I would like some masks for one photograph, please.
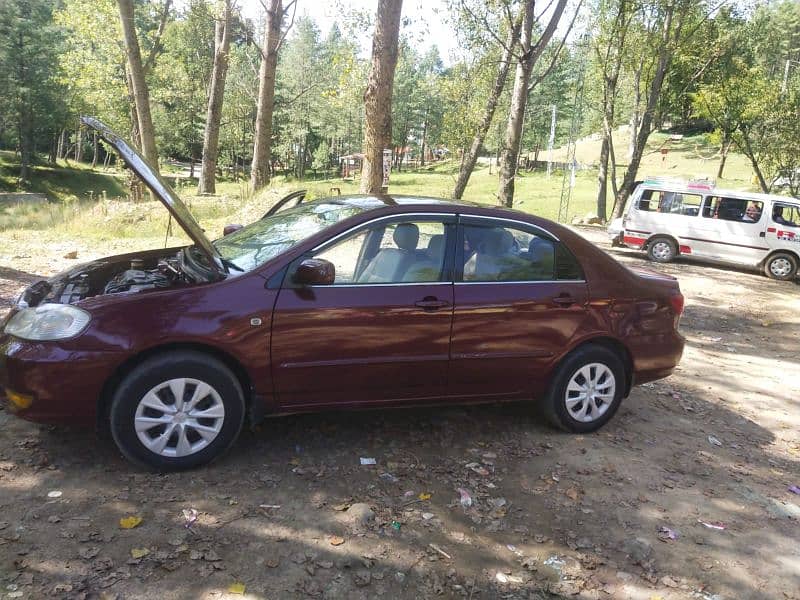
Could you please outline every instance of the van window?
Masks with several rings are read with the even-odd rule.
[[[772,218],[775,223],[786,226],[793,227],[800,227],[800,207],[793,205],[778,203],[773,206]]]
[[[641,211],[650,212],[655,211],[663,213],[678,214],[690,216],[695,216],[699,214],[702,200],[702,196],[694,194],[689,194],[681,192],[648,190],[644,190],[637,205],[637,209]]]
[[[754,223],[760,221],[763,211],[763,202],[736,198],[710,197],[706,201],[703,210],[703,216],[707,218],[714,218],[722,220]]]

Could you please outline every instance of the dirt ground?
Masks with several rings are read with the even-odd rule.
[[[98,439],[93,432],[33,425],[0,411],[0,598],[448,598],[714,599],[800,599],[800,497],[787,489],[800,483],[799,285],[775,282],[755,273],[680,262],[655,267],[678,277],[688,301],[681,328],[688,341],[681,367],[671,378],[636,388],[610,424],[595,435],[575,436],[554,432],[522,405],[324,414],[278,418],[244,434],[231,452],[206,469],[171,475],[147,474],[123,460],[109,439]],[[0,251],[0,311],[4,312],[35,273],[48,274],[76,262],[61,257],[73,247],[46,246],[24,253],[7,240]],[[78,247],[80,260],[122,250]],[[620,261],[645,263],[638,253],[613,250]],[[610,251],[602,231],[586,229],[583,233]],[[142,520],[135,528],[123,529],[119,520],[131,516]],[[462,506],[460,488],[470,495],[472,506]],[[376,466],[361,466],[361,458],[375,458]]]

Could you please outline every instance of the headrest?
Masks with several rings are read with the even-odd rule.
[[[554,255],[553,243],[551,241],[538,237],[534,236],[529,243],[529,253],[532,258],[540,261]]]
[[[419,239],[419,230],[416,224],[408,223],[400,223],[395,229],[393,236],[394,241],[397,246],[402,249],[411,251],[416,249]]]
[[[496,228],[487,232],[486,236],[483,243],[483,253],[493,256],[498,256],[511,250],[513,246],[513,235],[509,232],[500,228]]]
[[[429,241],[427,249],[429,254],[433,256],[437,256],[443,253],[444,245],[444,234],[438,234],[431,236]]]

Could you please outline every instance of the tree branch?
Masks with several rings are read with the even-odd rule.
[[[150,51],[143,67],[145,74],[149,73],[153,66],[157,57],[163,49],[161,46],[161,41],[168,19],[172,0],[165,0],[163,10],[160,19],[158,28]]]

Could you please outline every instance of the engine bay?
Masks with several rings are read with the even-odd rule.
[[[24,306],[35,306],[43,302],[72,304],[86,298],[103,295],[133,293],[194,284],[199,280],[184,267],[184,251],[172,249],[139,253],[95,261],[81,265],[50,279],[37,282],[28,288],[20,299],[20,304]]]

